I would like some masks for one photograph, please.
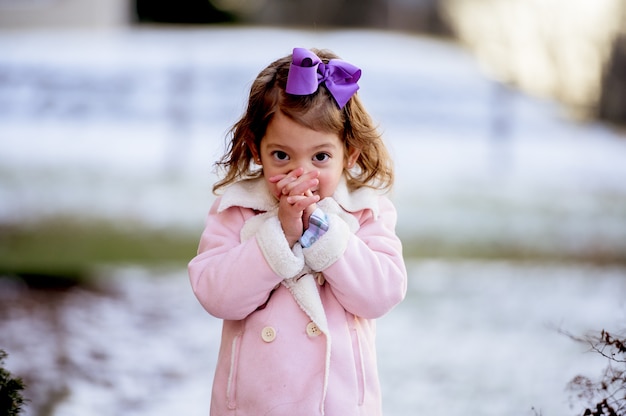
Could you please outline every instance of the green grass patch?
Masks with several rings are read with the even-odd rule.
[[[176,230],[155,230],[135,225],[112,223],[101,221],[76,221],[68,219],[56,219],[36,224],[0,225],[0,273],[7,275],[54,276],[61,278],[78,279],[100,265],[122,264],[167,265],[177,264],[184,265],[195,255],[199,238],[199,232],[195,235]]]
[[[194,233],[187,230],[171,229],[157,230],[126,222],[108,222],[100,220],[79,220],[58,218],[34,224],[0,225],[0,276],[18,276],[33,286],[62,287],[89,281],[95,269],[101,266],[136,264],[152,267],[165,266],[184,267],[196,252],[201,230]],[[492,242],[489,238],[446,239],[444,235],[439,238],[433,236],[427,237],[403,236],[405,258],[472,259],[547,262],[580,262],[598,264],[626,265],[626,254],[622,248],[609,245],[586,246],[583,250],[570,250],[556,243],[548,247],[512,239]]]
[[[405,258],[423,259],[428,258],[438,258],[451,260],[466,259],[487,260],[504,260],[518,262],[533,262],[584,263],[599,265],[611,265],[626,266],[626,253],[619,247],[613,247],[604,245],[588,246],[583,249],[574,250],[555,245],[550,248],[529,244],[522,241],[490,241],[486,240],[478,241],[446,241],[434,238],[410,239],[403,238],[403,253]]]

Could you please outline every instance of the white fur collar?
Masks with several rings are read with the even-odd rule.
[[[227,187],[223,194],[218,209],[218,213],[234,206],[242,207],[265,212],[270,211],[277,206],[277,200],[268,190],[263,178],[243,180],[234,183]]]
[[[218,208],[218,212],[222,212],[228,208],[235,206],[243,207],[265,212],[273,210],[277,207],[277,201],[269,191],[263,178],[241,180],[231,185],[225,190]],[[367,187],[363,187],[351,193],[348,189],[345,177],[340,182],[332,198],[345,210],[349,212],[357,212],[366,209],[370,209],[373,213],[375,217],[378,217],[379,210],[378,201],[378,191]]]

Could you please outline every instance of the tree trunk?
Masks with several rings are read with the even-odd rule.
[[[612,47],[612,51],[604,72],[603,76],[598,110],[600,118],[612,122],[619,124],[626,124],[626,33],[616,37]]]

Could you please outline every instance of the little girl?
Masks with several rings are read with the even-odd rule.
[[[213,387],[211,410],[213,416],[238,415],[330,416],[381,415],[382,410],[375,351],[375,319],[387,313],[405,297],[407,279],[401,244],[395,233],[396,211],[390,200],[381,193],[391,187],[394,178],[390,158],[380,136],[356,94],[361,71],[328,51],[295,48],[293,54],[273,62],[258,75],[251,88],[247,110],[233,128],[227,152],[217,164],[226,174],[212,189],[219,195],[210,211],[196,257],[189,263],[189,276],[195,294],[208,313],[223,320],[222,338]]]

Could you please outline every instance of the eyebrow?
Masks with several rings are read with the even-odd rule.
[[[334,149],[332,150],[339,148],[336,144],[329,142],[328,143],[324,143],[314,147],[311,149],[313,152],[328,149]],[[294,150],[288,145],[287,145],[276,143],[269,142],[268,144],[267,142],[267,148],[270,149],[284,149],[289,151]]]
[[[335,143],[326,143],[322,144],[313,148],[313,150],[319,150],[329,148],[335,149],[339,147],[334,144]]]

